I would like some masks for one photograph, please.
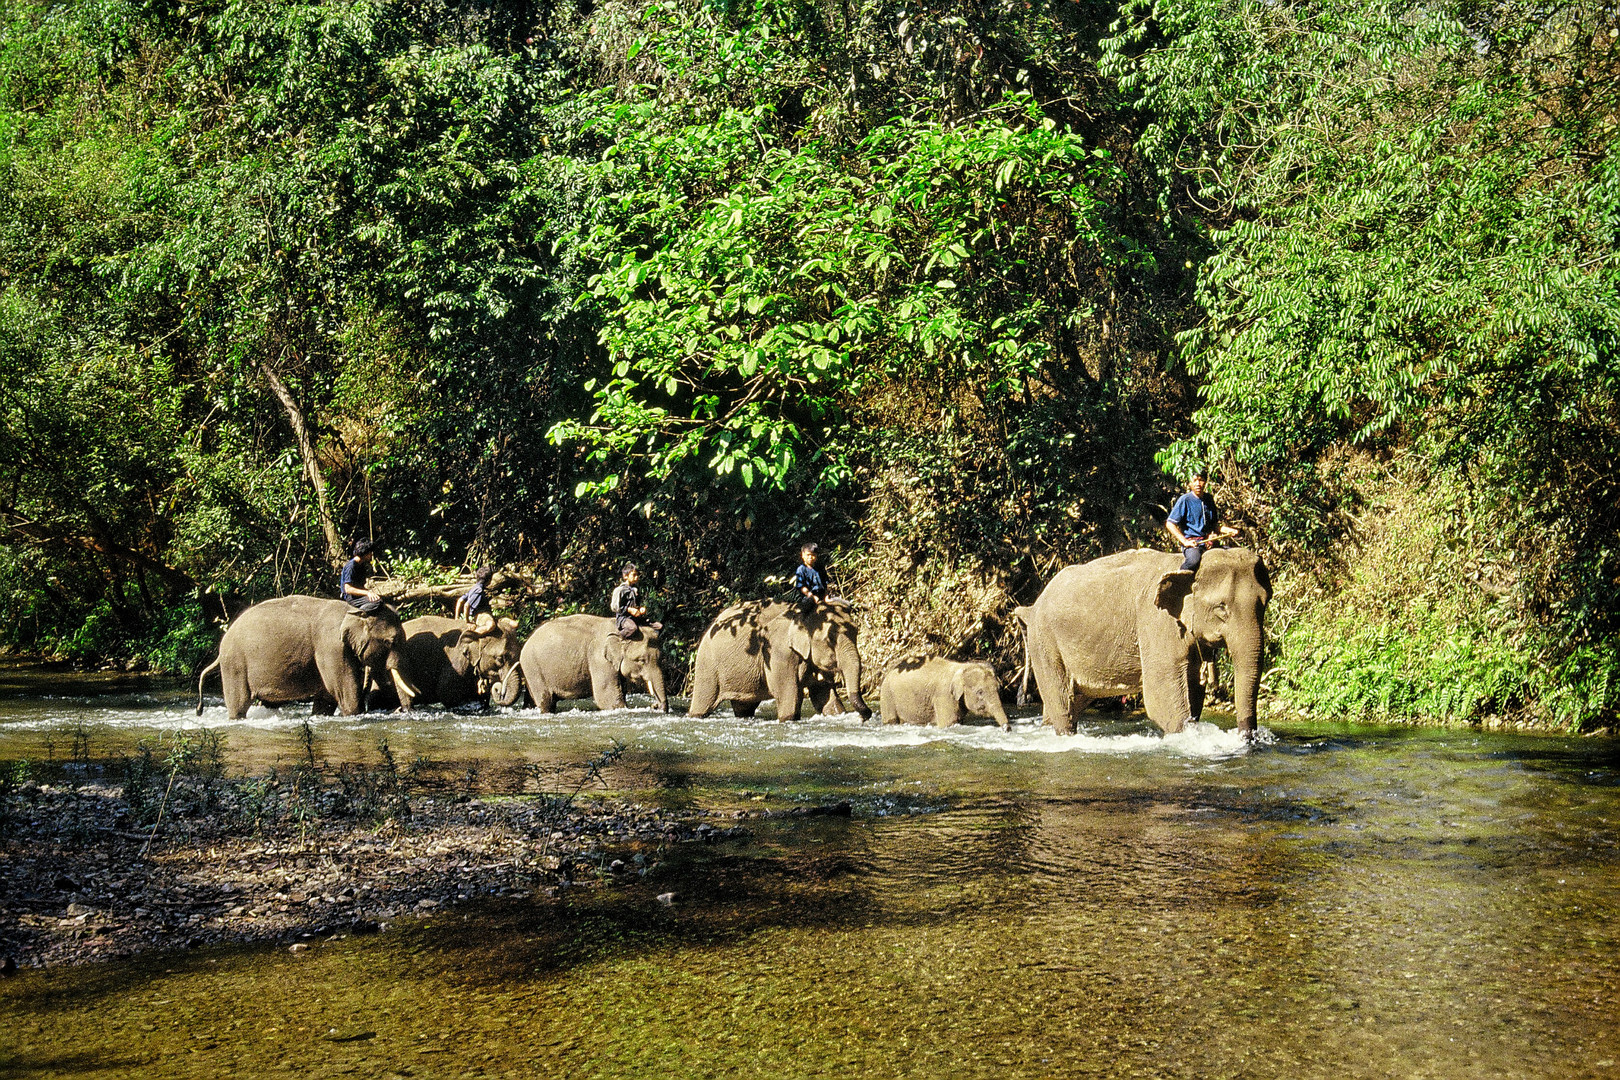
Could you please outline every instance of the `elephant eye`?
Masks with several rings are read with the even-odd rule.
[[[1228,608],[1226,602],[1217,602],[1212,605],[1212,610],[1214,614],[1223,619],[1228,616]]]

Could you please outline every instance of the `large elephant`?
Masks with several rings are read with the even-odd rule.
[[[880,687],[880,707],[884,723],[933,724],[938,727],[948,727],[961,722],[963,711],[993,719],[1004,730],[1010,727],[1010,721],[1000,697],[1000,682],[992,666],[982,662],[960,662],[937,657],[932,659],[903,661],[887,669]]]
[[[807,611],[795,603],[751,601],[731,606],[720,613],[701,638],[695,660],[694,689],[688,716],[707,716],[722,698],[730,700],[736,716],[752,716],[762,700],[774,698],[779,720],[797,719],[804,690],[808,689],[816,708],[824,710],[834,691],[833,676],[842,675],[851,706],[865,719],[872,715],[860,692],[861,664],[855,624],[848,605],[837,600],[819,602]]]
[[[659,630],[643,626],[628,641],[616,634],[614,618],[580,614],[552,619],[538,627],[520,651],[522,674],[535,707],[544,712],[553,712],[558,699],[579,699],[590,695],[601,710],[625,708],[624,681],[643,683],[661,711],[668,708],[661,663]]]
[[[485,612],[473,623],[441,616],[425,616],[404,622],[406,673],[423,694],[419,702],[438,702],[450,708],[483,698],[482,680],[494,681],[496,705],[511,706],[522,690],[519,671],[520,649],[515,619],[495,619]]]
[[[216,660],[199,674],[197,713],[202,714],[202,683],[211,672],[219,670],[228,717],[239,720],[255,698],[270,706],[311,699],[314,715],[361,713],[368,679],[378,685],[393,685],[407,710],[419,693],[402,671],[405,630],[396,612],[380,603],[365,613],[340,600],[294,595],[264,601],[243,611],[224,633]]]
[[[1253,551],[1237,548],[1209,550],[1195,573],[1180,570],[1182,555],[1140,548],[1062,569],[1031,606],[1015,609],[1026,628],[1025,684],[1032,670],[1043,702],[1043,717],[1059,734],[1073,734],[1077,715],[1097,697],[1141,693],[1148,716],[1165,732],[1178,732],[1201,714],[1205,691],[1199,677],[1200,663],[1224,646],[1232,661],[1236,716],[1242,733],[1253,735],[1264,635],[1264,613],[1272,591],[1266,566]]]

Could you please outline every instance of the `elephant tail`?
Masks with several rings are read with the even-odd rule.
[[[1016,607],[1014,612],[1023,627],[1024,658],[1016,701],[1017,706],[1022,707],[1028,704],[1028,686],[1031,667],[1030,660],[1028,623],[1029,617],[1032,612],[1029,607]]]
[[[203,684],[208,675],[219,670],[220,666],[220,661],[216,656],[216,660],[200,672],[198,679],[198,697],[196,709],[196,715],[201,716],[204,707],[203,698]]]

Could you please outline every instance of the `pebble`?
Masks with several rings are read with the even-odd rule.
[[[304,943],[296,943],[288,946],[288,951],[292,953],[301,953],[309,950],[310,946]]]
[[[659,903],[665,906],[672,906],[675,902],[678,896],[673,892],[666,892],[658,895],[656,898]]]

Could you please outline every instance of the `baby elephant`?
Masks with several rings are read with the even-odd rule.
[[[1000,699],[999,679],[989,664],[981,662],[958,662],[934,657],[933,659],[903,661],[886,670],[880,689],[882,717],[886,723],[934,724],[940,728],[961,722],[963,710],[993,719],[1005,730],[1011,724]]]

